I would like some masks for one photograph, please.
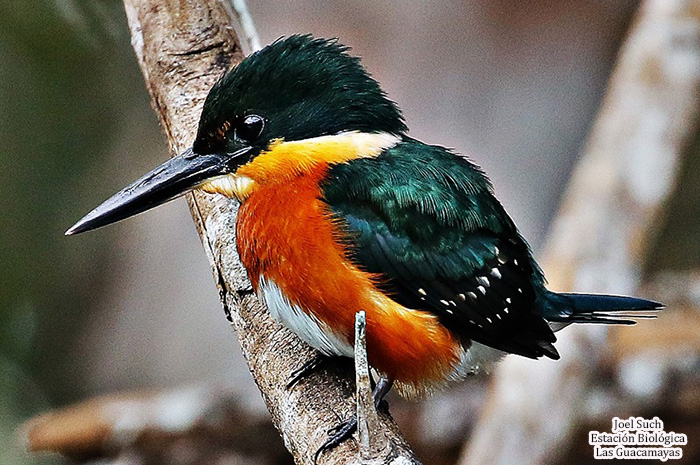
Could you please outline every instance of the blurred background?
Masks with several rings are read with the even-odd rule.
[[[58,456],[28,456],[16,445],[18,424],[37,413],[101,394],[133,390],[209,386],[230,394],[237,407],[256,419],[279,451],[281,440],[265,428],[266,410],[239,353],[238,343],[222,312],[207,261],[183,199],[104,230],[69,238],[62,233],[90,209],[169,155],[149,102],[132,48],[122,4],[119,0],[5,0],[0,3],[0,170],[0,359],[0,464],[64,463]],[[632,0],[463,0],[402,2],[295,0],[248,0],[263,45],[285,34],[310,32],[318,36],[333,37],[350,46],[404,112],[413,137],[467,154],[490,175],[498,195],[536,252],[540,252],[561,195],[601,101],[615,58],[639,2]],[[486,399],[489,377],[465,382],[435,399],[408,405],[395,398],[393,412],[426,464],[455,463]],[[650,253],[644,272],[697,270],[700,253],[700,193],[689,175],[686,195],[673,197],[672,214],[660,228],[659,245]],[[581,425],[581,432],[556,463],[591,463],[592,453],[586,435],[589,425]],[[684,407],[689,416],[676,432],[682,432],[700,418],[700,392],[692,391]],[[698,375],[698,344],[684,358],[685,370]],[[698,173],[698,155],[687,156],[687,173]],[[697,447],[686,449],[686,463],[698,463]],[[291,459],[280,453],[266,463],[290,463]],[[609,432],[609,416],[595,426]],[[655,411],[647,396],[643,415]],[[671,250],[662,246],[667,239],[675,244]],[[602,376],[617,377],[611,370]]]

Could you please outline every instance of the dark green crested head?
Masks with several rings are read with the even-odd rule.
[[[335,41],[295,35],[275,42],[247,58],[221,78],[212,88],[205,102],[196,139],[192,148],[167,161],[104,202],[68,230],[66,234],[74,234],[103,226],[147,210],[168,201],[212,180],[233,173],[265,150],[273,139],[292,141],[350,131],[403,135],[407,130],[398,107],[388,99],[377,83],[364,69],[357,58],[348,55],[348,49]]]
[[[248,57],[222,77],[211,90],[205,102],[194,149],[197,154],[228,150],[243,141],[263,149],[272,139],[296,140],[354,130],[366,132],[386,132],[399,135],[407,131],[399,109],[394,102],[390,101],[377,83],[362,66],[359,59],[348,54],[348,48],[333,40],[317,39],[307,35],[294,35],[277,41]]]

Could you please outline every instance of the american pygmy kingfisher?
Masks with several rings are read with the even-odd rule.
[[[522,235],[495,196],[485,173],[468,159],[440,146],[428,145],[410,137],[401,112],[348,49],[335,41],[295,35],[275,42],[243,60],[216,82],[205,101],[194,145],[113,196],[74,225],[66,234],[83,232],[132,216],[197,188],[236,199],[241,203],[236,226],[237,249],[256,293],[275,318],[324,355],[353,357],[354,314],[364,309],[369,362],[383,376],[375,392],[378,401],[393,384],[405,395],[417,395],[486,369],[509,352],[529,358],[559,358],[554,331],[570,323],[632,323],[630,311],[660,309],[657,302],[622,296],[556,293],[546,289],[544,276]]]

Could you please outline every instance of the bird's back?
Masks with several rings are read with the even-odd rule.
[[[490,183],[481,170],[467,159],[443,148],[408,139],[375,158],[359,160],[332,167],[324,184],[324,199],[342,224],[351,243],[352,261],[363,269],[381,276],[385,293],[404,306],[433,314],[461,340],[477,341],[497,349],[530,357],[548,356],[554,358],[559,357],[551,343],[555,341],[554,335],[542,316],[537,302],[544,289],[543,275],[532,257],[528,246],[503,208],[493,195]]]

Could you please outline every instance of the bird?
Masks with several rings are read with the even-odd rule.
[[[532,359],[559,359],[554,331],[573,323],[630,324],[663,306],[655,301],[623,296],[551,292],[529,246],[496,196],[486,173],[470,159],[442,146],[430,145],[410,137],[402,112],[352,53],[336,39],[316,38],[310,35],[293,35],[281,38],[245,58],[215,82],[204,103],[196,137],[191,147],[124,188],[85,216],[65,233],[70,235],[101,227],[140,213],[196,189],[225,196],[240,203],[236,225],[237,250],[254,290],[271,314],[321,355],[299,369],[289,387],[329,357],[353,357],[354,316],[358,311],[365,311],[368,360],[380,377],[374,389],[376,406],[392,387],[406,397],[424,396],[452,382],[488,370],[508,353]],[[318,452],[330,449],[350,435],[355,427],[351,418]]]

